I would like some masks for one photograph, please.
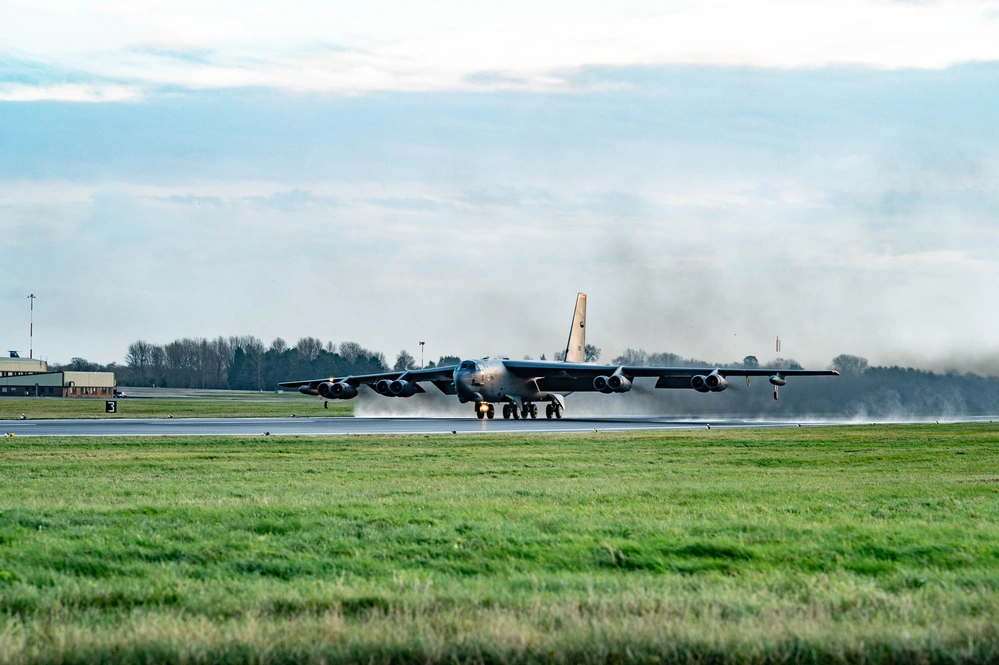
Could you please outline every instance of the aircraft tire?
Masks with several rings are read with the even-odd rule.
[[[561,406],[556,406],[555,409],[555,416],[557,419],[561,419],[563,414],[563,410],[562,410]]]
[[[510,405],[506,402],[503,406],[503,418],[508,420],[511,416],[511,412]]]
[[[490,404],[487,411],[486,415],[488,419],[494,419],[495,415],[495,410],[494,405]]]
[[[532,403],[530,409],[530,415],[532,419],[537,419],[538,415],[538,409],[537,405]]]
[[[554,414],[554,412],[553,405],[550,403],[546,405],[546,418],[548,419],[552,419]]]
[[[513,418],[516,420],[520,420],[520,410],[515,406],[517,405],[513,405],[511,408]]]
[[[324,401],[324,408],[327,409],[329,408],[328,404],[330,403],[328,401]]]

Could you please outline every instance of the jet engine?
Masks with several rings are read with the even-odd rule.
[[[390,387],[391,382],[386,379],[381,379],[374,384],[374,388],[377,393],[383,395],[387,396],[391,396]]]
[[[594,389],[603,393],[608,393],[613,392],[609,389],[608,382],[608,376],[596,376],[593,381],[593,385]]]
[[[620,374],[614,374],[607,378],[607,387],[614,392],[622,393],[630,391],[632,384],[631,380]]]
[[[338,399],[351,399],[357,396],[358,392],[357,388],[345,382],[338,382],[333,384],[329,389],[329,396]]]
[[[769,381],[772,385],[777,386],[781,386],[786,385],[786,379],[778,373],[769,377]]]
[[[728,384],[724,377],[717,373],[713,373],[704,378],[704,384],[707,389],[714,392],[720,392],[725,390],[728,386]]]
[[[305,395],[315,395],[319,394],[317,389],[312,388],[309,384],[299,387],[299,392]]]
[[[418,393],[417,385],[414,383],[409,381],[396,379],[389,384],[389,395],[400,397],[408,397]]]
[[[711,390],[706,384],[706,377],[702,375],[694,375],[691,380],[691,387],[699,392],[708,392]]]
[[[324,381],[320,383],[317,387],[317,391],[319,395],[325,398],[329,398],[331,395],[330,391],[334,383]]]

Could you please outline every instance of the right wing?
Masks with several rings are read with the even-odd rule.
[[[397,381],[405,382],[404,391],[424,392],[418,382],[431,382],[440,390],[446,394],[455,394],[453,379],[455,365],[439,367],[338,377],[331,377],[309,380],[278,383],[283,388],[297,389],[300,393],[332,398],[338,398],[328,392],[337,384],[342,384],[355,389],[363,385],[367,385],[377,392],[380,382],[390,383]],[[352,397],[357,393],[353,392]]]

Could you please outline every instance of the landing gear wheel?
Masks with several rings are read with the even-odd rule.
[[[479,419],[483,419],[485,415],[485,414],[481,409],[481,403],[476,401],[475,405],[475,409],[476,417]]]
[[[529,410],[530,412],[530,417],[533,419],[537,419],[538,415],[538,409],[537,405],[532,403]]]
[[[530,415],[530,408],[528,405],[524,405],[522,408],[521,412],[521,416],[523,419],[527,419]]]
[[[329,408],[329,403],[328,401],[324,401],[324,408],[327,409]]]
[[[504,419],[508,419],[511,417],[511,413],[510,404],[506,403],[503,406],[502,414]]]
[[[494,405],[490,404],[489,403],[488,410],[486,413],[487,418],[492,420],[495,416],[495,410]]]
[[[515,420],[519,420],[521,417],[521,410],[515,405],[511,405],[511,409],[513,417]]]
[[[548,419],[552,419],[554,414],[554,410],[553,405],[550,403],[546,405],[546,418]]]
[[[555,407],[555,416],[557,419],[561,419],[563,414],[563,410],[561,406],[557,405]]]

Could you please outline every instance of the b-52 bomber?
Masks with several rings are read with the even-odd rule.
[[[496,417],[495,405],[502,405],[503,418],[538,418],[538,403],[545,403],[546,418],[562,418],[566,406],[565,396],[575,392],[624,393],[630,391],[636,378],[657,378],[655,387],[661,389],[692,389],[702,393],[724,391],[728,386],[727,377],[746,377],[767,376],[774,389],[774,400],[789,376],[839,375],[833,370],[660,367],[600,365],[585,363],[586,294],[579,293],[563,361],[543,361],[482,358],[462,361],[455,365],[281,383],[281,387],[297,389],[304,394],[317,395],[327,400],[355,398],[363,384],[385,397],[409,397],[425,391],[420,383],[430,383],[446,395],[455,395],[461,403],[474,403],[475,414],[479,419]]]

